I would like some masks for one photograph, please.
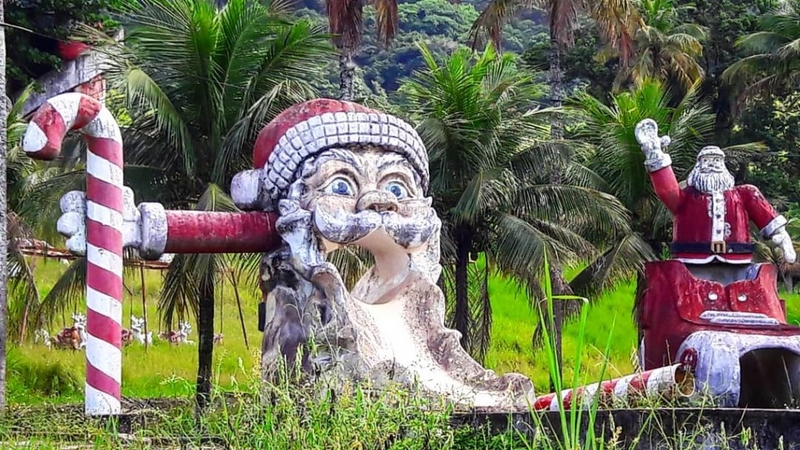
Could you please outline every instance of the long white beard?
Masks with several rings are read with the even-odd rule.
[[[687,180],[687,184],[693,187],[699,191],[708,194],[718,192],[723,192],[731,189],[734,187],[735,181],[733,175],[727,171],[720,172],[702,173],[696,168],[689,173]]]

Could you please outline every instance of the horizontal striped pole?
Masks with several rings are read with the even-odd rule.
[[[37,110],[27,127],[23,140],[23,148],[29,156],[36,159],[51,160],[58,157],[64,137],[70,130],[80,130],[87,142],[87,185],[85,217],[87,231],[85,252],[87,259],[86,288],[87,296],[85,413],[89,415],[118,415],[121,411],[121,347],[123,240],[123,153],[119,127],[111,113],[96,99],[80,93],[66,93],[51,98]],[[62,200],[62,211],[67,207]]]
[[[624,405],[629,406],[644,398],[662,398],[689,397],[694,393],[695,389],[693,373],[683,363],[651,370],[574,389],[561,390],[561,405],[564,411],[570,410],[573,402],[577,401],[576,409],[589,409],[592,405],[596,396],[599,395],[598,403],[599,407],[618,406]],[[554,392],[537,397],[533,402],[533,409],[537,411],[559,411],[559,398]]]

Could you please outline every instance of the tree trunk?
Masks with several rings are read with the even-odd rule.
[[[550,99],[551,107],[558,108],[562,106],[564,96],[563,79],[563,71],[560,64],[562,59],[563,47],[554,36],[551,36],[550,42],[549,63],[549,75]],[[558,140],[563,139],[563,121],[559,114],[555,114],[551,116],[551,139]]]
[[[457,228],[455,237],[457,245],[456,254],[455,289],[454,328],[461,333],[461,345],[469,353],[471,349],[469,336],[471,317],[469,305],[469,281],[468,277],[469,257],[471,250],[471,237],[467,231],[460,227]]]
[[[196,397],[198,412],[202,413],[210,402],[213,356],[213,347],[215,304],[215,297],[214,274],[208,274],[201,280],[199,288],[198,337],[198,372],[197,376]]]
[[[7,227],[7,202],[6,157],[7,153],[6,128],[8,109],[6,93],[6,52],[4,28],[0,26],[0,95],[0,134],[0,250],[0,300],[0,415],[4,415],[6,410],[6,348],[8,332],[7,327],[7,259],[8,250]],[[0,21],[4,21],[4,2],[0,0]]]
[[[549,62],[549,79],[551,106],[555,108],[561,107],[564,96],[563,79],[563,71],[561,67],[561,61],[563,53],[563,47],[551,31]],[[554,327],[549,331],[553,338],[555,357],[559,375],[563,379],[562,331],[566,308],[566,301],[557,299],[553,303],[553,323],[549,324]],[[562,273],[561,266],[558,258],[555,254],[554,257],[549,259],[549,275],[552,285],[552,294],[557,295],[571,295],[572,292]],[[559,113],[551,115],[551,140],[563,140],[563,120]],[[556,185],[561,184],[563,176],[563,171],[560,164],[552,173],[550,183]],[[551,391],[555,391],[557,380],[550,378]]]
[[[339,59],[340,92],[340,100],[351,101],[355,98],[355,74],[356,64],[353,57],[353,51],[346,49],[341,49]]]
[[[553,29],[551,27],[549,62],[549,80],[551,106],[558,109],[562,106],[564,95],[562,60],[564,53],[564,46],[553,33]],[[562,339],[563,325],[571,306],[576,306],[573,300],[554,300],[553,305],[553,329],[549,331],[553,336],[555,357],[560,376],[563,380],[563,362]],[[573,295],[573,291],[564,276],[560,262],[557,255],[549,259],[549,275],[552,285],[552,295],[557,296]],[[551,140],[560,140],[564,138],[563,133],[564,125],[560,113],[551,115]],[[550,180],[552,185],[562,184],[565,167],[562,163],[552,172]],[[555,389],[556,380],[550,379],[551,389]]]
[[[574,300],[553,300],[553,329],[552,331],[555,356],[559,375],[562,381],[564,376],[563,369],[563,358],[562,343],[563,327],[569,304]],[[564,276],[560,265],[554,258],[549,263],[550,275],[552,286],[552,292],[554,296],[563,295],[573,295],[573,292]],[[551,378],[550,383],[551,391],[555,392],[557,380]],[[563,390],[563,383],[560,384]]]

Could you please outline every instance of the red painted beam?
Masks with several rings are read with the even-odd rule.
[[[280,245],[281,238],[275,228],[276,214],[263,212],[242,212],[236,213],[220,212],[190,211],[166,211],[167,223],[167,244],[164,252],[181,254],[194,253],[262,253],[272,251]]]

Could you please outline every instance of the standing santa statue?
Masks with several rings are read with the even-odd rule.
[[[718,146],[706,146],[698,152],[696,165],[688,176],[685,188],[681,188],[671,167],[671,157],[662,149],[670,143],[669,137],[658,137],[657,124],[651,119],[645,119],[636,126],[636,136],[646,157],[645,165],[657,195],[673,215],[674,221],[672,252],[675,259],[690,264],[702,264],[718,262],[734,264],[751,264],[754,245],[750,241],[750,220],[758,227],[760,233],[782,249],[786,262],[794,262],[796,256],[791,239],[785,228],[787,221],[784,216],[778,214],[755,186],[749,185],[735,186],[733,175],[726,169],[724,152]]]
[[[681,362],[694,368],[699,388],[712,395],[723,406],[778,407],[800,399],[800,328],[787,324],[785,306],[777,291],[777,267],[770,263],[752,263],[754,246],[750,238],[750,222],[754,224],[764,238],[781,248],[784,260],[792,264],[797,257],[786,227],[787,220],[774,209],[754,185],[735,186],[733,177],[725,165],[725,154],[718,146],[706,146],[699,151],[695,166],[688,175],[685,187],[681,187],[671,167],[671,158],[663,149],[671,143],[668,136],[659,137],[656,121],[645,119],[636,126],[635,135],[646,157],[645,164],[656,194],[673,215],[672,260],[648,262],[645,267],[646,287],[637,302],[637,320],[643,337],[639,350],[642,366],[646,370]]]

